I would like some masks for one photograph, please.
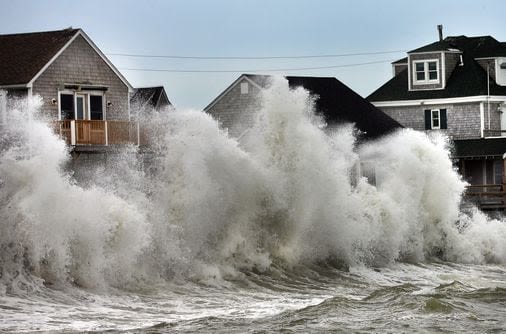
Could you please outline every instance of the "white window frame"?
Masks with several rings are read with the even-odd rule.
[[[427,59],[425,60],[417,60],[413,61],[413,83],[416,84],[436,84],[440,83],[440,66],[439,59]],[[434,79],[430,80],[429,77],[429,63],[433,63],[431,62],[436,62],[436,67],[437,79]],[[416,65],[419,64],[423,64],[424,68],[424,75],[425,79],[423,80],[417,80],[417,76]]]
[[[102,96],[102,105],[103,121],[107,120],[106,115],[106,106],[105,93],[102,91],[87,90],[85,91],[77,91],[65,89],[58,91],[58,120],[62,120],[61,115],[61,94],[68,95],[73,95],[74,99],[74,120],[76,119],[77,113],[77,102],[76,104],[77,95],[84,96],[86,100],[84,105],[87,109],[83,111],[85,116],[85,120],[89,120],[91,118],[90,101],[90,96]]]
[[[440,129],[441,127],[441,116],[440,109],[431,109],[431,129]],[[437,119],[438,123],[438,125],[436,126],[434,126],[434,120],[435,120]],[[437,118],[435,116],[434,118],[434,112],[437,112]]]

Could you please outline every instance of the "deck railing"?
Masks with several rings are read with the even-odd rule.
[[[467,199],[477,205],[480,209],[485,210],[506,210],[506,185],[500,184],[484,184],[482,185],[471,185],[466,187],[465,195]]]
[[[506,130],[496,129],[486,129],[482,131],[485,137],[502,137],[506,136]]]
[[[55,122],[55,131],[70,145],[78,146],[83,145],[93,145],[104,146],[122,144],[131,144],[140,145],[140,128],[137,122],[117,120],[64,120]]]

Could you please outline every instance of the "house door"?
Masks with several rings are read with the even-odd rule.
[[[90,144],[90,122],[88,121],[87,104],[87,100],[85,95],[76,94],[75,98],[76,100],[75,118],[76,120],[76,134],[77,144]]]

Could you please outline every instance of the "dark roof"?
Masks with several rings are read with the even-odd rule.
[[[467,36],[462,35],[460,36],[448,36],[443,41],[439,41],[429,44],[408,52],[409,53],[429,52],[436,51],[445,51],[460,50],[469,53],[474,58],[506,56],[506,44],[501,42],[490,36],[467,37]]]
[[[454,158],[479,157],[502,157],[506,152],[506,137],[502,138],[479,139],[461,140],[454,140],[454,153],[452,154]]]
[[[57,31],[27,33],[19,34],[0,35],[0,85],[8,85],[27,84],[62,48],[80,29],[66,29]]]
[[[167,103],[165,103],[160,107],[163,107],[167,105],[171,105],[166,94],[163,86],[158,86],[154,87],[136,88],[130,100],[134,103],[138,103],[142,106],[148,105],[154,108],[158,107],[158,101],[164,96],[165,96]]]
[[[444,39],[452,45],[468,54],[468,56],[475,58],[482,58],[491,57],[506,56],[506,44],[498,41],[494,38],[490,36],[467,37],[465,36],[450,36]]]
[[[406,57],[403,58],[398,60],[391,63],[392,64],[407,64],[408,60],[408,58]]]
[[[375,138],[389,133],[394,130],[402,127],[399,123],[375,107],[366,100],[335,78],[331,77],[310,77],[286,76],[289,86],[293,88],[301,86],[309,91],[310,93],[318,96],[316,103],[316,109],[318,113],[322,114],[329,125],[333,125],[345,122],[354,123],[357,128],[364,133],[364,138]],[[253,81],[263,87],[266,87],[269,83],[269,76],[247,74],[246,76]]]
[[[454,46],[445,39],[446,40],[440,41],[438,41],[424,46],[410,51],[407,53],[431,52],[434,51],[448,51],[452,49],[455,49],[455,46]]]
[[[481,37],[475,37],[457,36],[455,37],[447,37],[445,41],[451,42],[453,46],[463,51],[463,66],[456,66],[446,83],[445,89],[431,90],[408,90],[408,71],[407,69],[399,73],[367,97],[368,100],[377,102],[382,101],[412,100],[460,97],[482,95],[487,95],[487,73],[477,62],[474,58],[486,57],[491,54],[500,55],[504,47],[504,43],[500,43],[489,36]],[[506,86],[499,86],[492,78],[489,81],[491,95],[506,95]]]

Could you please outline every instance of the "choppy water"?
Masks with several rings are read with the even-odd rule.
[[[404,130],[377,142],[357,146],[352,127],[328,130],[314,113],[311,97],[303,90],[290,91],[284,80],[276,80],[262,98],[264,109],[257,115],[257,125],[237,142],[229,138],[209,116],[196,111],[175,111],[165,115],[151,114],[144,119],[157,137],[148,165],[141,163],[147,159],[132,146],[108,158],[108,166],[82,164],[69,171],[70,156],[63,142],[54,136],[38,111],[38,101],[22,101],[8,113],[8,125],[2,125],[0,148],[0,332],[42,331],[223,332],[351,332],[503,332],[506,327],[506,221],[490,218],[477,211],[461,212],[461,195],[465,185],[452,167],[445,138]],[[353,177],[360,162],[376,166],[376,186]]]

